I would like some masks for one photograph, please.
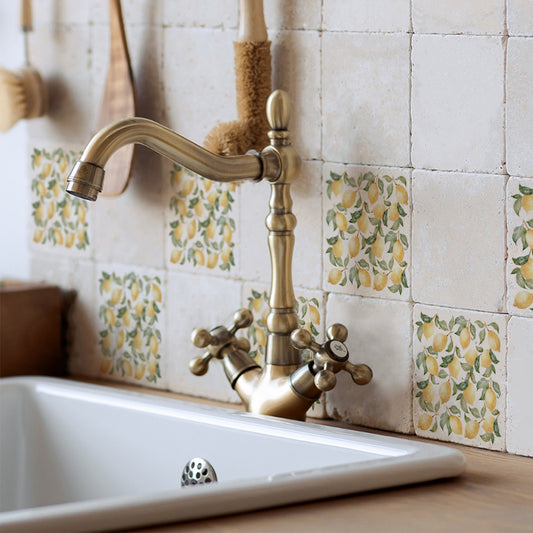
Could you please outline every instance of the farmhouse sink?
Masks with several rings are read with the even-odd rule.
[[[443,446],[257,415],[101,386],[45,377],[22,377],[0,379],[0,531],[101,531],[196,519],[341,495],[459,475],[464,468],[464,458],[459,452]],[[187,464],[194,477],[211,482],[181,487],[182,473]],[[196,457],[212,466],[217,480],[194,470]]]

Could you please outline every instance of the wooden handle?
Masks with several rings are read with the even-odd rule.
[[[239,0],[240,13],[239,20],[239,24],[238,41],[241,42],[249,41],[254,42],[262,42],[267,41],[268,37],[264,18],[263,5],[263,0]]]
[[[20,25],[23,31],[32,31],[32,7],[31,0],[20,0]]]

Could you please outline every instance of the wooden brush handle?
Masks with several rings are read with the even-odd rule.
[[[32,7],[31,0],[20,0],[20,26],[23,31],[32,31]]]
[[[264,17],[263,6],[263,0],[239,0],[239,6],[240,10],[238,40],[240,42],[265,42],[268,38]]]

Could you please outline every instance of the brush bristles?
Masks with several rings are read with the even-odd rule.
[[[20,119],[25,117],[27,109],[27,100],[23,80],[16,73],[0,67],[0,131],[5,132],[9,130]]]

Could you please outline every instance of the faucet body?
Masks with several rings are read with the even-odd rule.
[[[87,146],[67,181],[67,192],[94,201],[102,188],[105,163],[116,150],[129,143],[140,143],[203,176],[214,181],[256,181],[265,179],[271,182],[270,208],[266,221],[272,269],[271,274],[270,311],[267,317],[267,338],[265,363],[262,369],[248,354],[250,346],[247,340],[235,338],[236,330],[251,325],[252,317],[250,310],[241,310],[235,313],[233,327],[218,326],[210,330],[198,329],[193,332],[192,341],[198,347],[208,349],[204,354],[191,360],[189,368],[196,376],[207,373],[209,361],[215,358],[220,359],[230,383],[250,412],[304,420],[309,407],[318,399],[321,393],[335,387],[335,373],[343,369],[348,371],[356,383],[364,384],[371,380],[372,372],[366,365],[353,365],[347,361],[348,351],[343,343],[347,334],[345,326],[335,325],[328,329],[328,341],[322,346],[315,343],[307,331],[298,329],[292,277],[292,261],[296,218],[292,212],[290,185],[298,176],[302,161],[290,143],[288,128],[290,109],[288,95],[282,91],[275,91],[267,102],[267,115],[271,128],[269,134],[270,144],[260,153],[228,157],[215,155],[156,122],[140,118],[124,119],[108,126],[96,134]],[[303,348],[311,348],[315,353],[314,359],[305,364],[300,356]]]

